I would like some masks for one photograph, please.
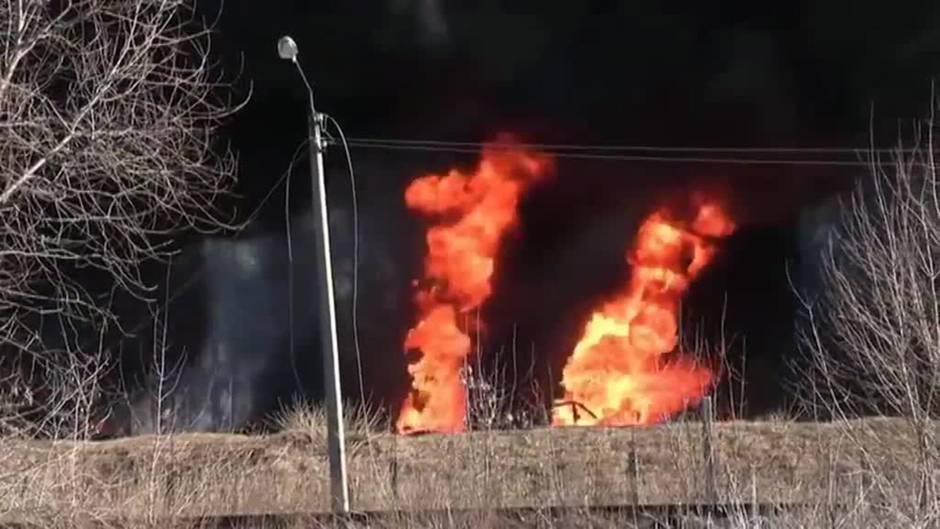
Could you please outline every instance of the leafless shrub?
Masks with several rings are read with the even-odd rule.
[[[726,324],[726,303],[723,307],[716,339],[709,339],[704,329],[704,321],[695,326],[686,321],[680,328],[678,339],[678,350],[688,358],[692,359],[699,365],[709,366],[712,373],[712,382],[709,388],[718,415],[735,420],[746,416],[748,405],[746,401],[746,379],[747,357],[744,337],[728,334]],[[689,418],[700,420],[697,408],[687,408],[673,418],[678,420]],[[737,363],[732,358],[732,353],[741,350],[740,359]]]
[[[862,413],[904,417],[907,431],[902,444],[894,434],[890,461],[866,460],[867,470],[883,498],[908,526],[925,526],[940,520],[940,504],[937,500],[938,448],[934,419],[940,414],[940,306],[937,299],[940,286],[940,187],[934,155],[933,119],[918,128],[913,148],[897,148],[890,165],[873,156],[870,175],[841,206],[839,227],[822,256],[822,295],[815,303],[804,299],[806,319],[802,341],[806,354],[806,401],[815,417],[822,415],[845,421]],[[852,436],[856,445],[868,451],[889,441],[875,431]]]
[[[301,433],[325,447],[327,430],[327,420],[326,411],[321,405],[298,398],[272,415],[272,422],[278,431],[292,433]],[[345,432],[357,439],[364,439],[374,434],[389,432],[391,425],[389,417],[378,408],[365,404],[355,404],[347,401],[343,407]]]
[[[478,353],[462,368],[462,376],[467,392],[467,422],[469,430],[484,430],[530,428],[538,424],[544,424],[549,416],[543,402],[544,396],[533,377],[534,359],[530,361],[524,372],[520,372],[516,360],[515,343],[512,351],[508,353],[511,363],[501,351],[493,362],[484,362]],[[520,382],[528,385],[520,388]]]
[[[79,343],[79,325],[104,331],[116,327],[109,309],[111,296],[118,290],[145,299],[150,290],[138,268],[143,261],[167,257],[173,251],[172,236],[181,229],[213,230],[226,222],[214,205],[232,181],[233,157],[210,144],[214,129],[234,108],[217,95],[221,85],[210,77],[207,50],[209,31],[193,20],[190,0],[131,2],[115,0],[67,0],[63,2],[0,0],[0,249],[0,338],[3,344],[3,366],[20,378],[32,376],[34,404],[61,402],[76,389],[57,386],[42,377],[69,377],[69,372],[56,373],[61,355],[87,354],[88,343]],[[91,277],[112,285],[110,296],[101,297],[83,287]],[[51,322],[58,328],[43,333],[39,325]]]

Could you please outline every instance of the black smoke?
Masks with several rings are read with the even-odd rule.
[[[319,337],[312,305],[316,292],[309,217],[310,180],[305,159],[294,165],[289,187],[278,181],[305,134],[305,94],[293,68],[276,57],[275,42],[288,33],[300,44],[301,61],[315,85],[318,107],[340,120],[349,136],[483,141],[506,129],[534,142],[723,147],[866,145],[872,129],[878,145],[891,144],[900,126],[927,112],[932,77],[940,64],[940,6],[934,2],[854,3],[851,9],[836,1],[673,3],[650,1],[522,2],[417,0],[228,2],[199,4],[206,17],[223,7],[214,50],[221,73],[238,74],[237,91],[252,98],[222,133],[239,155],[239,210],[259,214],[249,231],[228,240],[192,240],[187,251],[190,259],[174,268],[169,290],[186,292],[170,308],[170,353],[183,367],[182,423],[207,430],[244,425],[299,393],[319,396]],[[709,188],[725,199],[742,226],[687,300],[688,320],[715,331],[721,313],[727,330],[747,346],[750,414],[785,406],[786,357],[792,349],[793,299],[786,275],[811,282],[816,235],[825,226],[811,219],[811,209],[866,172],[859,167],[560,160],[555,178],[526,197],[519,230],[508,240],[500,261],[495,297],[486,306],[487,351],[497,351],[515,338],[522,363],[533,362],[548,380],[556,373],[589,309],[627,276],[622,257],[641,218],[656,206],[696,189]],[[409,281],[420,273],[423,231],[401,202],[403,188],[416,175],[474,163],[474,155],[353,149],[360,203],[361,253],[359,309],[363,396],[351,336],[352,229],[349,186],[343,153],[335,146],[328,154],[328,179],[333,207],[343,352],[343,379],[347,395],[395,406],[405,386],[402,338],[412,318]],[[153,351],[146,331],[121,345],[125,380],[138,380]],[[293,262],[288,259],[288,218]],[[152,274],[161,285],[165,269]],[[204,422],[204,401],[212,411]]]

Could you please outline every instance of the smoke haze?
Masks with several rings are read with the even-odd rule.
[[[318,106],[341,121],[349,136],[484,141],[505,129],[539,142],[721,147],[866,145],[871,122],[878,145],[893,142],[899,127],[928,110],[931,77],[940,67],[940,3],[860,3],[847,10],[839,2],[738,2],[677,6],[649,0],[552,3],[456,2],[425,0],[274,2],[225,1],[215,52],[226,72],[241,72],[238,89],[252,88],[252,100],[223,132],[240,155],[239,210],[260,212],[259,220],[237,240],[193,240],[187,248],[193,259],[172,272],[179,282],[204,269],[187,296],[171,306],[173,344],[168,354],[183,365],[180,422],[201,430],[243,425],[298,394],[318,398],[320,354],[313,303],[316,293],[308,207],[310,186],[305,160],[294,169],[288,197],[277,181],[304,135],[304,91],[292,68],[276,57],[274,45],[280,34],[292,34],[300,46],[300,60],[316,85]],[[811,209],[850,184],[865,168],[560,160],[555,178],[523,201],[519,229],[509,235],[499,261],[493,298],[484,306],[488,359],[517,340],[517,356],[547,379],[557,374],[592,305],[624,280],[623,255],[640,220],[659,204],[691,189],[716,189],[741,227],[687,296],[687,318],[714,331],[722,315],[730,333],[745,338],[755,414],[782,405],[780,367],[792,346],[794,303],[787,282],[788,270],[812,289],[815,253],[828,224]],[[475,155],[353,149],[360,203],[359,319],[364,394],[393,407],[406,387],[402,335],[413,320],[410,281],[420,273],[424,226],[405,209],[402,197],[406,184],[416,176],[474,164]],[[347,170],[340,149],[332,148],[327,157],[343,347],[343,381],[348,397],[359,398],[359,373],[351,335],[352,225]],[[123,357],[146,358],[147,338],[122,344]],[[126,361],[126,380],[133,380],[147,361]],[[293,265],[288,261],[286,223],[291,217]],[[207,1],[199,7],[209,14],[219,6]]]

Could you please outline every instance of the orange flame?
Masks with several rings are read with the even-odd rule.
[[[419,352],[419,358],[408,366],[408,371],[412,378],[411,390],[403,403],[397,422],[398,432],[405,433],[421,431],[458,432],[464,430],[466,410],[466,391],[459,372],[472,348],[470,335],[458,323],[458,314],[478,309],[490,295],[496,257],[503,235],[516,223],[518,201],[529,186],[547,173],[552,163],[546,156],[516,148],[488,145],[483,150],[481,162],[473,173],[466,174],[454,169],[444,176],[430,174],[417,179],[406,189],[405,200],[410,208],[439,221],[427,231],[427,254],[425,260],[424,285],[416,294],[420,320],[408,333],[405,342],[406,350]],[[512,140],[504,137],[499,140],[502,145]]]
[[[563,371],[562,385],[565,390],[564,398],[556,404],[553,414],[553,425],[632,425],[658,422],[700,400],[712,380],[710,371],[685,358],[667,361],[664,356],[676,348],[678,340],[678,310],[680,300],[692,281],[715,255],[714,239],[730,235],[736,228],[722,209],[714,203],[701,203],[691,224],[670,219],[664,210],[655,212],[646,219],[639,229],[632,254],[626,258],[633,267],[631,278],[625,291],[593,314]]]

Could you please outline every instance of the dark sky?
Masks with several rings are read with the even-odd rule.
[[[339,118],[350,136],[482,141],[500,130],[514,130],[542,142],[699,146],[864,146],[873,115],[882,145],[895,139],[899,121],[926,115],[933,76],[940,62],[940,6],[935,2],[898,1],[887,10],[882,2],[797,1],[783,2],[673,2],[643,1],[523,2],[418,0],[356,1],[225,1],[214,47],[228,74],[240,72],[239,87],[253,89],[251,101],[227,131],[242,159],[241,188],[249,198],[265,194],[303,136],[304,93],[293,69],[275,56],[276,39],[290,33],[299,43],[303,65],[316,86],[319,108]],[[754,186],[766,191],[772,184],[761,181],[787,179],[789,189],[823,185],[824,176],[782,177],[774,169],[750,171]],[[375,152],[357,152],[361,164],[380,157]],[[217,0],[201,4],[207,14],[218,8]],[[622,165],[610,169],[627,174],[636,168]],[[674,166],[672,173],[691,172],[690,167]],[[434,158],[411,156],[416,163]]]
[[[940,53],[940,9],[935,2],[895,1],[887,10],[883,2],[853,2],[850,10],[844,2],[714,2],[684,7],[675,2],[526,2],[401,0],[382,2],[347,1],[261,1],[226,0],[216,47],[232,69],[244,58],[243,80],[254,82],[254,97],[236,132],[240,148],[264,146],[257,138],[279,139],[269,129],[261,133],[255,125],[284,121],[303,104],[295,74],[275,57],[274,44],[280,34],[291,33],[300,44],[303,64],[318,87],[320,106],[341,118],[356,135],[436,136],[471,139],[508,124],[527,126],[545,135],[585,141],[716,144],[843,143],[865,133],[872,103],[881,119],[907,118],[922,113]],[[436,6],[438,25],[426,22],[428,6]]]
[[[286,169],[305,132],[305,94],[293,68],[276,56],[276,39],[287,33],[299,43],[301,62],[315,86],[319,109],[337,117],[349,136],[482,142],[502,130],[516,131],[533,142],[733,147],[821,147],[866,145],[872,123],[879,146],[888,146],[914,119],[928,115],[933,78],[940,69],[940,3],[933,1],[664,2],[647,0],[570,2],[405,0],[225,0],[212,53],[243,95],[251,87],[251,100],[223,131],[240,158],[239,189],[243,211],[254,210]],[[798,208],[848,184],[861,170],[854,168],[615,162],[561,160],[554,181],[533,192],[523,206],[523,221],[501,258],[496,293],[487,310],[490,338],[496,349],[518,330],[541,359],[558,364],[591,304],[624,280],[623,255],[637,220],[658,202],[701,187],[718,189],[744,227],[690,297],[692,314],[716,314],[727,299],[730,331],[750,335],[754,374],[763,392],[754,399],[773,403],[781,356],[788,354],[793,309],[785,278],[787,264],[800,258],[794,215]],[[383,398],[403,388],[404,367],[399,344],[411,318],[408,283],[420,264],[421,228],[402,205],[402,189],[413,176],[473,162],[475,157],[428,153],[395,153],[354,149],[362,210],[363,278],[363,351],[367,383]],[[283,289],[284,265],[268,240],[248,249],[263,256],[263,274],[244,278],[243,297],[212,298],[208,286],[183,316],[210,324],[207,307],[228,302],[244,313],[246,306],[282,307],[288,299],[256,298]],[[255,235],[269,238],[284,233],[284,188],[280,186],[265,207]],[[337,209],[349,209],[341,152],[334,149],[328,155],[329,186]],[[291,179],[292,210],[302,211],[309,186],[303,163]],[[271,363],[283,363],[283,329],[268,317],[271,348]],[[337,254],[349,256],[348,217],[338,217]],[[220,0],[201,2],[201,12],[214,15]],[[226,249],[213,258],[213,267],[227,266]],[[283,370],[266,376],[288,385]],[[311,348],[316,340],[306,335],[302,347]]]

